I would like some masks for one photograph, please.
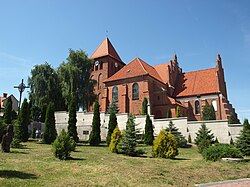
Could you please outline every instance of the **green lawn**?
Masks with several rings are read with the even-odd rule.
[[[11,149],[11,153],[0,153],[0,186],[65,186],[155,186],[194,186],[194,184],[250,177],[250,163],[207,162],[203,160],[195,147],[187,149],[179,149],[179,155],[175,160],[151,158],[151,147],[144,147],[149,153],[143,157],[129,157],[110,153],[107,147],[103,146],[97,147],[92,147],[81,144],[77,147],[76,152],[72,152],[72,160],[62,161],[55,158],[51,151],[51,145],[39,144],[35,142],[27,142],[24,149]]]

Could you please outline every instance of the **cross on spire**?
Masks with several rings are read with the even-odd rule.
[[[23,81],[23,78],[21,84],[17,85],[19,86],[14,86],[14,88],[18,88],[18,89],[20,93],[20,97],[19,101],[18,112],[20,109],[21,103],[22,93],[24,92],[25,88],[29,88],[29,86],[26,86]]]

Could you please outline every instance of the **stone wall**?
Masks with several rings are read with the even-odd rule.
[[[186,117],[177,118],[155,119],[154,120],[154,116],[149,116],[152,120],[154,127],[155,136],[157,136],[161,129],[165,129],[168,125],[171,119],[174,124],[185,137],[188,138],[189,133],[193,142],[199,129],[202,123],[206,124],[207,128],[211,130],[215,137],[217,137],[220,143],[229,143],[232,136],[234,141],[239,134],[242,129],[242,125],[238,124],[233,125],[228,123],[226,120],[197,121],[187,121]],[[77,112],[77,127],[78,135],[80,139],[86,141],[89,139],[89,135],[91,131],[91,127],[92,123],[93,113]],[[68,117],[68,113],[64,112],[55,112],[56,124],[56,128],[59,134],[63,128],[67,131]],[[101,137],[102,141],[105,141],[108,129],[109,114],[102,113],[100,114],[101,122]],[[140,131],[140,133],[144,133],[144,129],[146,116],[138,115],[135,120],[136,126]],[[124,130],[126,127],[127,118],[127,114],[117,114],[118,125],[120,130]]]

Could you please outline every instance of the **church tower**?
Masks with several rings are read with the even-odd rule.
[[[94,88],[95,94],[97,95],[100,106],[100,111],[102,112],[106,112],[109,103],[107,103],[107,99],[108,91],[103,83],[103,81],[111,76],[121,69],[121,68],[125,66],[125,64],[121,59],[111,43],[108,37],[106,37],[95,51],[91,56],[91,57],[94,61],[91,74],[91,79],[96,80],[96,84]],[[93,106],[90,106],[90,111],[93,111]]]

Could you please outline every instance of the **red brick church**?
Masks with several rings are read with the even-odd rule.
[[[182,69],[179,65],[176,54],[170,62],[152,66],[141,59],[137,57],[126,65],[121,59],[108,38],[106,38],[94,52],[91,57],[95,61],[92,73],[91,78],[97,81],[95,88],[95,92],[98,96],[101,112],[106,112],[111,102],[116,102],[119,109],[119,113],[131,113],[137,115],[141,113],[143,99],[148,97],[149,109],[149,113],[157,118],[166,118],[168,110],[171,110],[173,118],[175,117],[177,105],[179,107],[183,116],[188,117],[188,120],[201,120],[202,108],[206,103],[212,104],[216,112],[216,120],[228,119],[231,112],[236,112],[229,102],[227,96],[226,84],[224,76],[224,72],[220,55],[218,54],[215,68],[201,70],[189,72],[182,72]]]

